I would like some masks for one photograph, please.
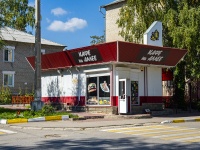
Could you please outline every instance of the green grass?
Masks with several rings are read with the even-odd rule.
[[[47,106],[46,108],[44,107],[42,108],[45,108],[39,111],[25,110],[20,110],[20,113],[20,114],[17,113],[19,110],[18,110],[3,108],[0,107],[0,119],[8,119],[23,118],[27,119],[32,118],[48,116],[65,115],[69,115],[69,118],[78,118],[78,116],[70,113],[68,112],[59,112],[53,111],[51,107]]]

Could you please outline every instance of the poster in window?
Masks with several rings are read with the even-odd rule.
[[[92,105],[97,105],[98,104],[97,93],[97,77],[89,77],[91,78],[87,78],[87,104]]]
[[[131,103],[136,105],[139,104],[138,99],[138,81],[131,81]]]
[[[102,105],[110,105],[110,76],[100,76],[99,79],[99,104]]]

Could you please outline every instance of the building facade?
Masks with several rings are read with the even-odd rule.
[[[6,87],[7,85],[10,89],[13,95],[24,94],[33,92],[34,88],[34,72],[33,70],[28,63],[26,59],[27,56],[31,56],[35,55],[35,48],[34,42],[35,44],[35,38],[34,36],[27,33],[6,27],[5,28],[1,28],[0,33],[1,40],[5,41],[5,45],[0,51],[0,59],[1,57],[0,66],[0,85]],[[41,52],[42,54],[51,53],[55,52],[62,51],[66,46],[53,42],[43,39],[41,41]]]
[[[126,0],[117,0],[109,4],[102,6],[100,7],[105,8],[106,12],[105,17],[105,36],[106,42],[119,41],[124,41],[124,38],[119,35],[119,33],[120,29],[116,23],[116,22],[119,17],[120,8],[125,4],[126,4]]]
[[[107,113],[123,114],[132,113],[141,113],[146,108],[157,110],[163,110],[162,81],[162,68],[173,67],[184,57],[187,52],[186,50],[154,46],[118,41],[114,42],[111,42],[74,49],[56,53],[46,54],[42,56],[42,101],[46,102],[63,103],[71,106],[76,109],[80,108],[86,111],[101,111]],[[28,57],[27,59],[34,69],[34,57]]]
[[[119,19],[120,8],[124,6],[125,5],[127,0],[116,0],[106,5],[101,6],[102,9],[103,7],[106,11],[105,18],[105,24],[106,24],[105,28],[105,32],[106,42],[109,42],[117,40],[121,41],[125,41],[124,38],[119,35],[120,28],[118,26],[116,22],[117,22],[117,19]],[[144,40],[143,38],[144,44],[159,46],[163,46],[162,41],[162,23],[157,21],[155,21],[152,25],[144,34]],[[163,92],[163,96],[172,96],[173,94],[173,73],[170,69],[167,71],[164,69],[163,68],[162,75],[162,80]],[[150,37],[148,36],[152,36],[151,33],[157,31],[158,29],[159,31],[159,40],[154,41],[150,40],[149,41]],[[159,26],[155,25],[157,24],[161,24]],[[153,29],[153,28],[158,28],[154,30]],[[149,33],[150,33],[150,34],[146,34]]]

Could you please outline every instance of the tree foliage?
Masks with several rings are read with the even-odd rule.
[[[117,23],[120,29],[121,29],[119,33],[126,41],[139,43],[142,42],[144,33],[151,24],[156,20],[163,22],[163,42],[165,46],[175,47],[180,48],[187,49],[188,53],[185,58],[187,70],[187,77],[200,78],[200,71],[198,66],[200,66],[198,55],[200,55],[200,38],[199,34],[200,28],[200,0],[127,0],[127,4],[121,8],[119,16]]]
[[[91,36],[89,37],[93,40],[89,43],[92,45],[103,43],[105,42],[105,36],[104,35],[100,36],[98,36],[94,35],[96,36]]]
[[[175,80],[176,88],[180,90],[179,93],[181,94],[184,90],[185,82],[185,78],[196,79],[200,78],[200,31],[200,0],[127,0],[127,4],[120,9],[119,18],[117,21],[118,27],[121,29],[119,33],[126,41],[140,43],[142,42],[144,33],[151,24],[155,21],[161,21],[163,24],[163,40],[164,46],[180,48],[189,50],[183,61],[178,65],[174,69]]]
[[[35,12],[35,8],[28,5],[28,0],[0,0],[0,26],[8,26],[22,31],[26,31],[26,27],[29,26],[33,28],[35,23],[35,16],[34,18]]]

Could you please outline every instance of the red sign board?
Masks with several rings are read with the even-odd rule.
[[[102,61],[102,58],[98,50],[99,49],[90,49],[92,50],[88,49],[90,50],[75,51],[70,53],[72,55],[73,59],[75,62],[75,63],[79,65],[82,64],[94,63]]]

